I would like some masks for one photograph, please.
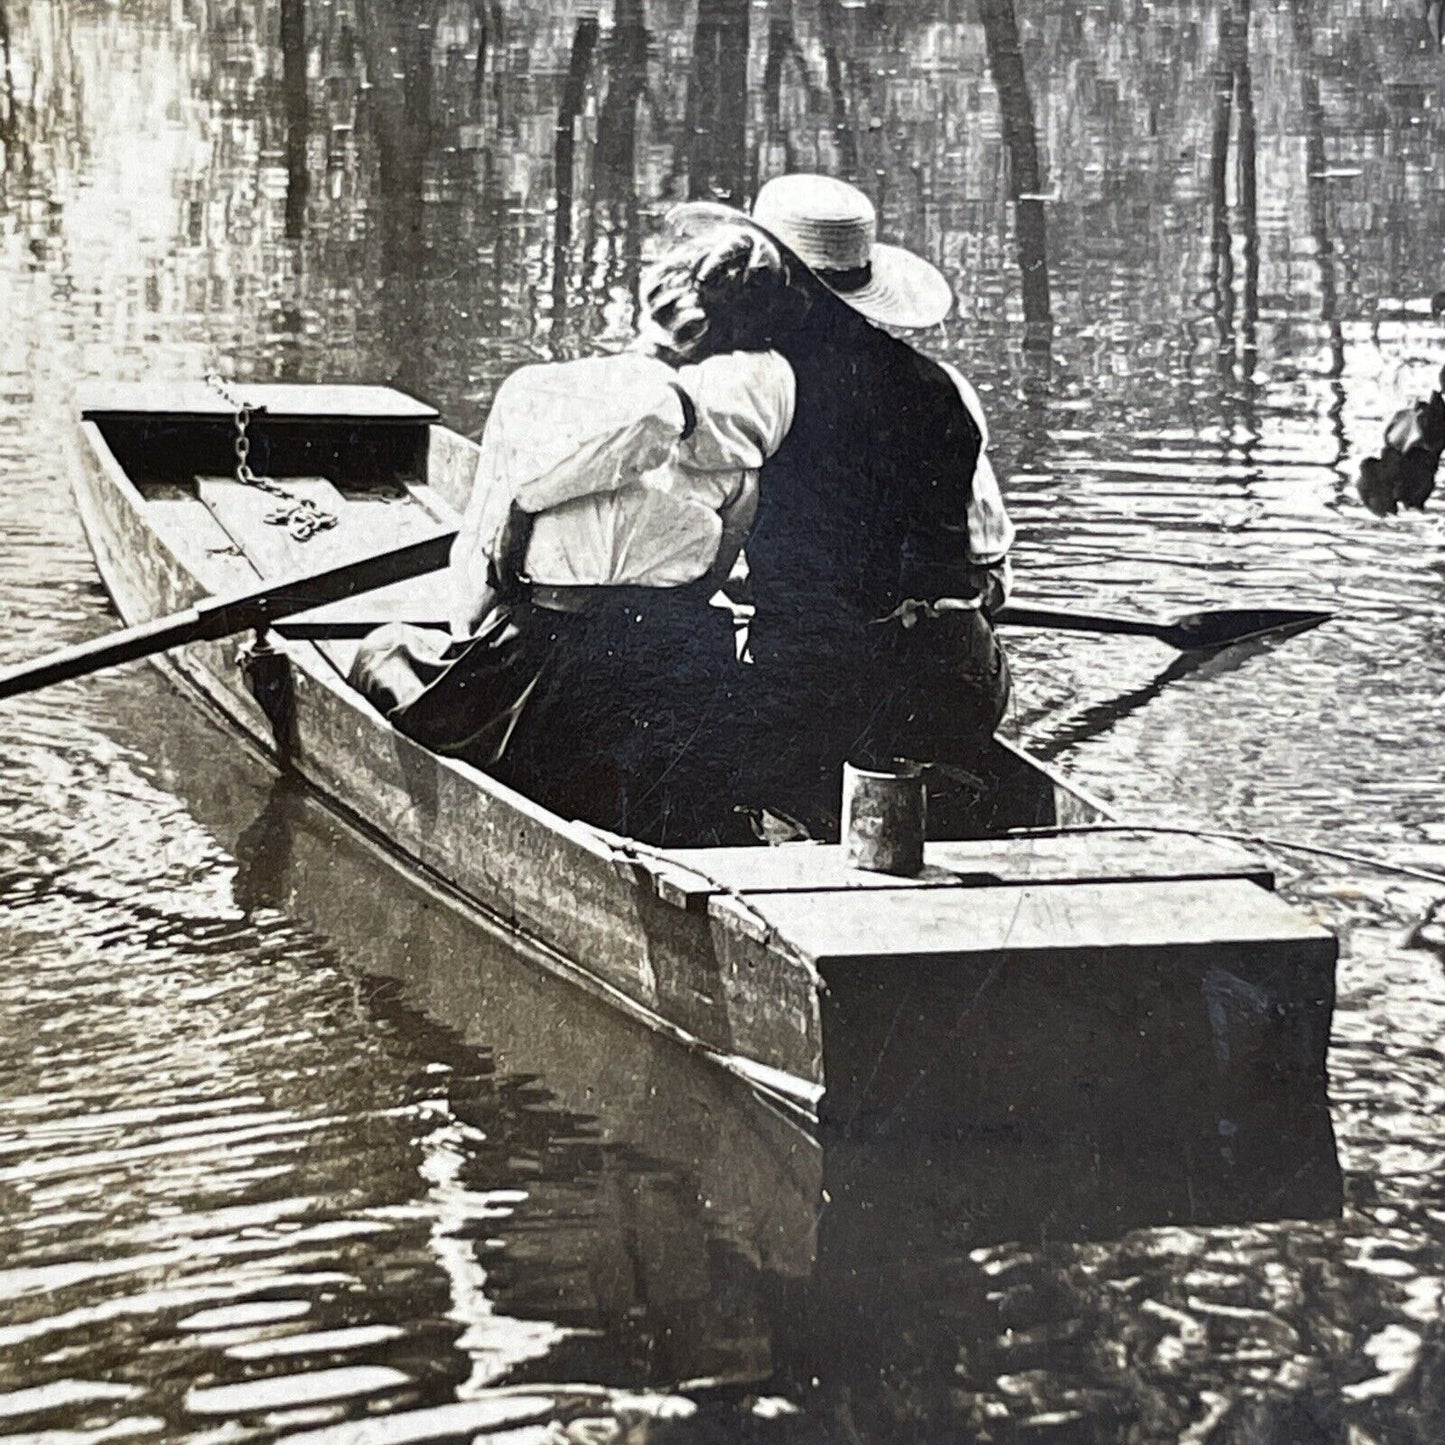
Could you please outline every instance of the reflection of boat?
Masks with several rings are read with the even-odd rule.
[[[1320,1075],[1303,1073],[1289,1085],[1288,1118],[1278,1094],[1243,1100],[1228,1151],[1219,1146],[1214,1057],[1177,1056],[1177,1084],[1153,1104],[1143,1149],[1111,1111],[1127,1091],[1053,1119],[1019,1115],[1001,1124],[1005,1098],[989,1103],[996,1119],[950,1136],[853,1137],[800,1127],[740,1081],[542,970],[526,967],[503,932],[377,865],[376,847],[327,812],[286,776],[267,781],[236,767],[197,767],[213,739],[200,727],[169,730],[153,749],[165,783],[235,859],[234,901],[249,913],[283,910],[355,971],[400,981],[404,1000],[450,1021],[478,1060],[467,1066],[454,1054],[455,1080],[435,1118],[461,1177],[470,1178],[465,1138],[485,1154],[516,1136],[548,1163],[520,1175],[527,1203],[486,1225],[486,1308],[516,1320],[564,1322],[613,1340],[638,1340],[654,1383],[713,1377],[869,1395],[862,1382],[928,1374],[939,1358],[996,1350],[996,1312],[981,1295],[990,1282],[966,1262],[969,1251],[1003,1240],[1105,1238],[1139,1225],[1328,1215],[1339,1208],[1339,1180]],[[521,1378],[575,1378],[577,1343],[563,1330]],[[994,1087],[1011,1093],[1039,1068],[1036,1056],[1023,1057]],[[372,1010],[393,1011],[394,993],[369,985]]]
[[[885,1131],[1016,1129],[1021,1118],[1047,1120],[1061,1135],[1096,1116],[1125,1139],[1240,1158],[1239,1119],[1257,1112],[1256,1094],[1293,1126],[1293,1103],[1321,1080],[1332,995],[1334,940],[1279,902],[1258,862],[1216,844],[1124,834],[1004,836],[1009,828],[1043,828],[1099,818],[1099,810],[1032,759],[999,742],[985,759],[951,839],[932,842],[924,875],[913,880],[847,872],[828,846],[650,851],[554,816],[464,764],[435,756],[395,732],[344,683],[357,630],[389,618],[428,616],[425,579],[350,600],[268,635],[239,668],[234,644],[198,644],[173,659],[181,678],[464,912],[480,912],[512,931],[534,959],[717,1061],[809,1122],[868,1122]],[[359,388],[253,387],[255,461],[340,520],[304,544],[267,520],[275,499],[230,477],[234,420],[217,393],[202,386],[103,389],[87,406],[78,502],[105,584],[126,621],[138,622],[216,594],[400,544],[450,521],[474,471],[475,447],[436,423],[431,410],[393,392]],[[1150,1124],[1197,1061],[1209,1061],[1207,1145]],[[442,1013],[466,1014],[470,987],[464,971]]]

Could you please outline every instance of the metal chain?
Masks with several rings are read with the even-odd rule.
[[[250,441],[248,429],[257,409],[237,396],[216,372],[206,373],[205,382],[233,409],[235,431],[234,452],[236,459],[235,477],[238,481],[265,493],[280,503],[263,517],[268,524],[284,526],[297,542],[305,542],[318,533],[336,526],[338,519],[336,515],[320,507],[310,499],[300,496],[269,477],[256,474],[249,465]]]

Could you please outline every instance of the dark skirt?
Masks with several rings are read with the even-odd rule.
[[[843,761],[869,766],[901,757],[971,769],[1004,714],[1010,685],[1007,663],[989,622],[977,611],[922,618],[910,628],[893,621],[815,640],[808,648],[756,667],[737,664],[731,616],[688,589],[647,594],[620,590],[584,613],[561,613],[525,603],[497,606],[475,639],[459,644],[440,631],[393,623],[365,639],[351,680],[400,730],[437,752],[465,759],[555,812],[657,845],[705,846],[753,841],[747,817],[765,809],[797,819],[814,838],[837,837]],[[939,821],[968,799],[944,773],[929,783]]]
[[[555,812],[656,845],[699,846],[735,841],[745,824],[731,808],[737,779],[735,719],[739,676],[731,616],[709,604],[699,589],[609,590],[583,612],[560,612],[526,602],[500,605],[487,617],[477,637],[458,644],[441,632],[394,623],[364,640],[351,680],[400,730],[437,752],[463,758]]]

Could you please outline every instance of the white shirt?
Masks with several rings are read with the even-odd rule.
[[[1007,564],[1007,556],[1014,543],[1016,530],[1006,512],[997,477],[986,451],[989,441],[989,434],[981,400],[973,387],[953,365],[943,362],[942,366],[953,381],[965,406],[981,433],[980,451],[973,479],[967,520],[970,558],[975,565],[990,567]]]
[[[792,424],[797,388],[791,366],[774,352],[725,354],[679,369],[635,353],[524,367],[500,387],[485,429],[472,492],[451,557],[453,631],[464,636],[474,628],[492,546],[513,503],[536,516],[523,570],[531,582],[550,585],[681,586],[704,577],[718,559],[726,513],[757,488],[757,469],[778,449]],[[678,387],[686,391],[696,412],[696,428],[683,440],[684,410]]]

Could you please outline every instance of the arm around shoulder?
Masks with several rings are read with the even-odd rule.
[[[775,351],[723,353],[679,370],[678,381],[692,399],[696,412],[696,429],[678,448],[678,461],[685,468],[700,471],[725,471],[737,468],[757,468],[776,453],[792,426],[796,405],[796,378],[790,363]]]

